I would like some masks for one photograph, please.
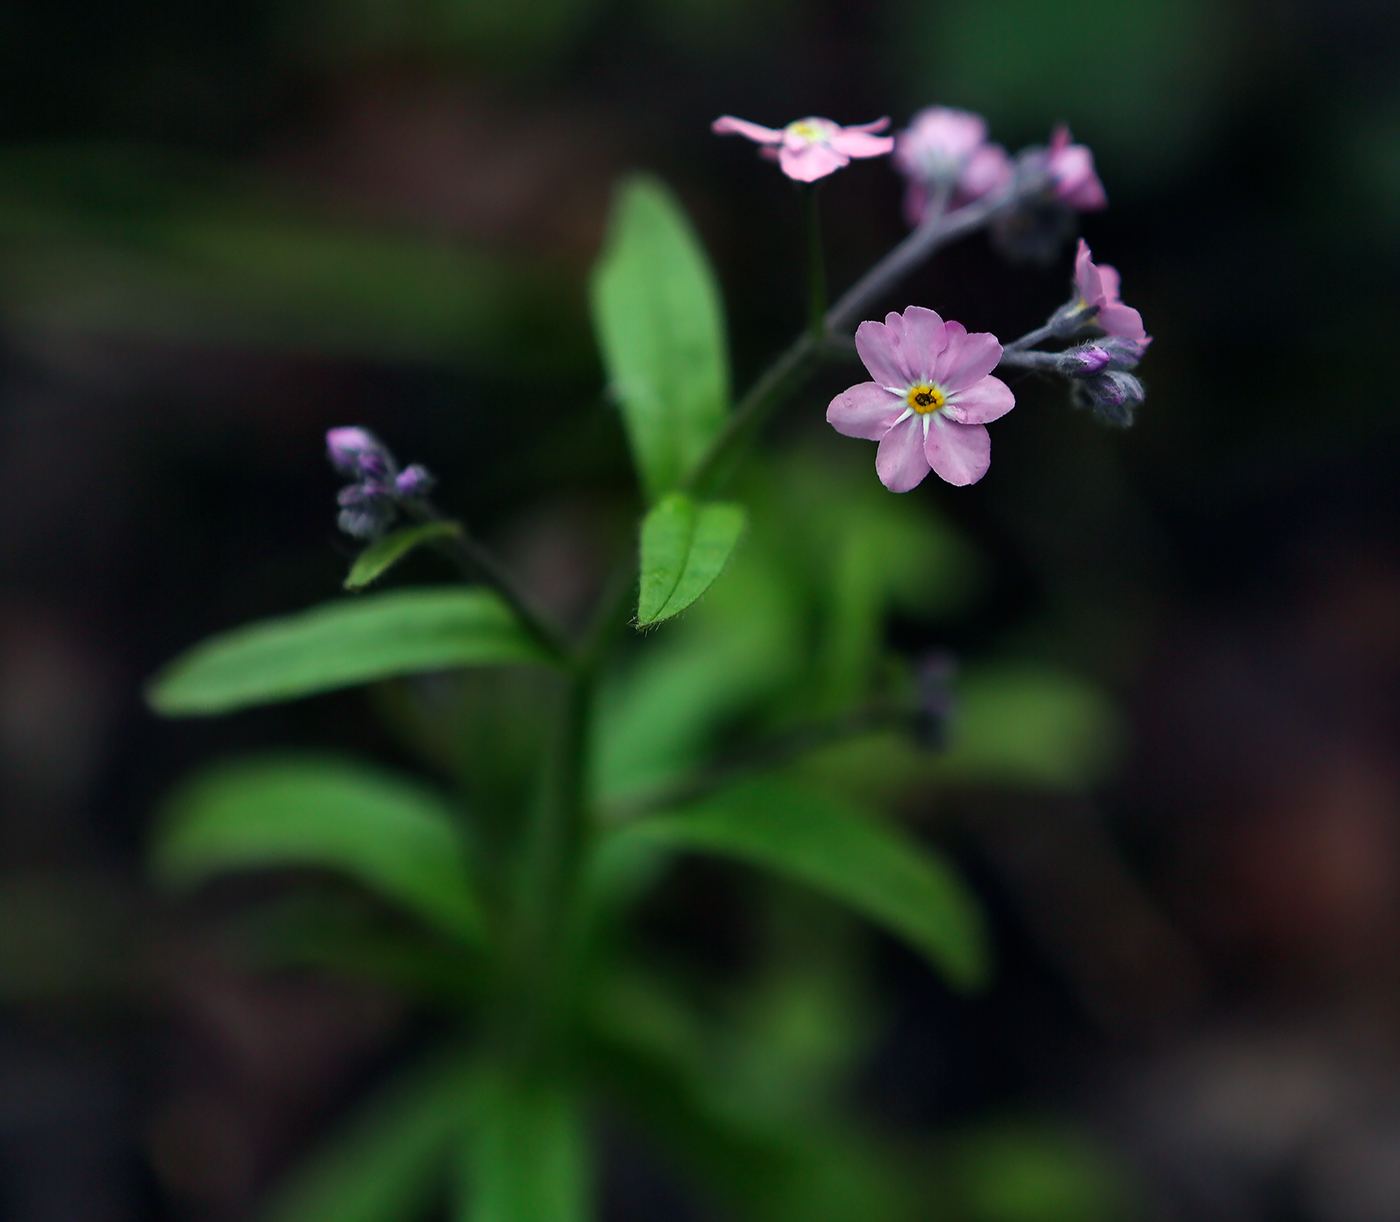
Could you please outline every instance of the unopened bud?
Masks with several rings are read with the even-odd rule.
[[[328,458],[335,469],[342,474],[355,479],[366,477],[383,478],[394,469],[393,459],[387,448],[369,430],[359,427],[341,427],[329,430],[326,435]]]
[[[394,482],[397,495],[403,498],[413,499],[425,496],[437,482],[435,478],[423,465],[414,463],[405,468],[396,478]]]
[[[1074,391],[1076,405],[1090,409],[1101,422],[1117,427],[1126,428],[1133,424],[1136,409],[1145,400],[1145,393],[1140,381],[1132,374],[1121,370],[1111,369],[1091,377],[1076,380]]]
[[[1108,336],[1066,350],[1061,354],[1062,372],[1070,376],[1087,377],[1109,370],[1125,371],[1135,368],[1140,361],[1150,341],[1140,341],[1114,336]]]

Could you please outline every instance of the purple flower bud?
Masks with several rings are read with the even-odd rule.
[[[1101,422],[1117,427],[1127,428],[1133,424],[1136,409],[1145,400],[1145,393],[1140,381],[1133,374],[1120,370],[1110,369],[1091,377],[1075,381],[1074,396],[1076,405],[1090,409]]]
[[[411,499],[418,498],[426,495],[436,483],[436,479],[420,464],[411,464],[395,478],[395,488],[400,497]]]
[[[367,476],[382,478],[394,470],[393,458],[385,446],[369,430],[359,427],[341,427],[329,430],[326,435],[328,458],[335,469],[342,474],[352,478]]]
[[[1151,340],[1140,341],[1113,336],[1107,336],[1102,339],[1093,341],[1068,349],[1061,354],[1061,372],[1073,377],[1088,377],[1109,370],[1125,371],[1136,368]]]
[[[355,538],[372,539],[383,533],[396,516],[395,493],[392,486],[373,481],[365,481],[343,487],[337,495],[337,502],[342,508],[337,520],[340,529]]]

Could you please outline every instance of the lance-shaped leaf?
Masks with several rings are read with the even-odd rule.
[[[432,1056],[384,1090],[305,1163],[298,1167],[276,1190],[261,1216],[262,1222],[412,1222],[425,1216],[447,1193],[454,1147],[466,1125],[472,1094],[472,1070],[465,1054],[455,1050]]]
[[[693,468],[721,426],[728,410],[729,370],[721,301],[712,268],[682,209],[667,188],[656,179],[638,175],[618,191],[608,240],[592,279],[592,303],[595,328],[611,387],[622,411],[636,467],[651,501],[676,485]]]
[[[637,626],[651,625],[677,614],[696,600],[720,574],[744,531],[747,516],[742,506],[731,503],[697,503],[684,493],[673,493],[663,498],[646,516],[642,524],[640,544],[641,562]]]
[[[931,960],[957,988],[977,987],[986,977],[988,957],[984,927],[976,901],[948,863],[895,828],[837,798],[779,779],[765,779],[730,788],[678,813],[645,818],[614,832],[601,843],[593,864],[595,884],[604,892],[616,882],[625,886],[637,875],[640,859],[659,851],[691,850],[739,859],[806,884],[841,902],[909,942]]]
[[[574,1094],[562,1083],[541,1079],[518,1079],[499,1072],[481,1076],[472,1130],[463,1152],[463,1192],[457,1216],[461,1222],[587,1222],[593,1216],[592,1179],[586,1129]]]
[[[146,696],[155,710],[168,716],[212,715],[250,706],[279,702],[398,675],[464,666],[547,661],[546,655],[523,630],[502,600],[492,591],[482,588],[447,587],[393,591],[323,604],[289,616],[260,621],[208,639],[176,658],[152,681]]]
[[[294,867],[320,868],[342,873],[415,914],[435,928],[457,939],[479,940],[483,920],[469,869],[467,844],[451,810],[436,794],[420,785],[364,765],[325,757],[259,757],[218,765],[186,783],[169,798],[153,844],[153,863],[158,879],[172,888],[189,889],[222,872]]]
[[[370,544],[356,559],[343,585],[346,589],[357,590],[369,585],[411,551],[422,544],[461,535],[460,524],[449,521],[432,521],[394,531]]]

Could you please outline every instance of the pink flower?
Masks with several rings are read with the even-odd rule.
[[[1084,145],[1072,144],[1069,128],[1063,124],[1055,128],[1048,151],[1046,166],[1054,181],[1054,195],[1077,211],[1101,210],[1107,206],[1106,192],[1096,174],[1092,152]]]
[[[775,157],[784,173],[796,181],[812,182],[847,165],[852,158],[874,157],[889,153],[894,147],[893,138],[873,135],[890,125],[888,116],[867,124],[843,127],[826,118],[810,117],[792,122],[782,129],[772,129],[727,115],[713,121],[712,130],[717,134],[739,134],[764,146],[763,151],[766,156]]]
[[[965,111],[942,107],[921,109],[914,117],[909,128],[896,135],[894,159],[901,172],[910,180],[905,199],[905,214],[911,224],[918,224],[923,218],[930,193],[938,189],[953,193],[958,202],[968,202],[1006,184],[1013,176],[1012,164],[1003,147],[986,142],[987,124],[981,116]]]
[[[864,321],[856,331],[857,351],[874,380],[854,386],[831,401],[826,420],[843,435],[880,441],[875,465],[880,479],[892,492],[906,492],[921,482],[932,469],[949,484],[966,485],[980,480],[990,465],[990,438],[984,424],[1009,412],[1016,403],[1007,385],[991,375],[1003,352],[998,340],[989,333],[968,333],[959,322],[946,322],[933,310],[911,305],[902,314],[891,312],[884,322]]]
[[[1078,298],[1076,308],[1098,307],[1091,324],[1109,335],[1143,342],[1144,349],[1148,340],[1139,312],[1122,303],[1119,296],[1120,275],[1112,265],[1096,265],[1092,261],[1090,248],[1081,237],[1078,244],[1075,265],[1075,287]]]

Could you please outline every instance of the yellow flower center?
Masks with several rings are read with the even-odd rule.
[[[918,385],[913,387],[908,391],[907,398],[908,405],[913,411],[922,415],[936,411],[944,406],[945,398],[943,394],[937,387],[929,385]]]
[[[806,121],[796,121],[788,125],[787,131],[808,143],[812,143],[822,139],[824,133],[817,125]]]

